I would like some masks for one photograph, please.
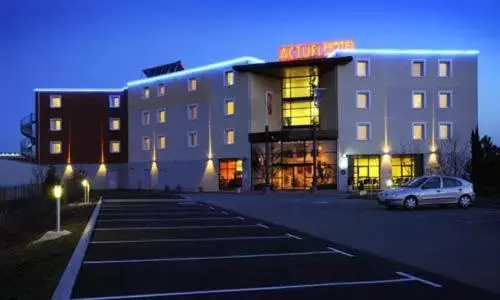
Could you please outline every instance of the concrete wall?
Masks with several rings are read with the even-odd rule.
[[[267,112],[265,95],[266,91],[270,91],[273,93],[272,100],[272,115],[268,116],[269,126],[269,131],[280,131],[282,128],[282,109],[281,86],[281,79],[262,75],[249,74],[249,93],[250,101],[251,121],[250,132],[254,133],[259,132],[265,132],[265,121]]]
[[[70,177],[75,170],[82,170],[86,172],[91,182],[91,189],[124,189],[128,188],[128,172],[127,174],[128,164],[106,164],[102,165],[98,164],[81,164],[73,165],[69,169],[67,165],[55,165],[57,173],[60,177],[63,180]]]
[[[34,183],[35,179],[33,174],[33,170],[39,168],[37,165],[21,161],[7,160],[2,159],[0,162],[0,187],[5,187],[22,185]]]
[[[338,130],[338,100],[336,87],[337,83],[335,76],[335,71],[330,71],[320,76],[319,80],[319,84],[320,88],[326,88],[321,92],[320,113],[320,128],[323,130]]]
[[[383,154],[385,144],[390,147],[390,155],[405,152],[429,154],[433,142],[439,147],[438,132],[438,122],[452,122],[453,139],[459,139],[461,143],[466,144],[471,131],[477,125],[478,119],[477,70],[477,57],[473,56],[421,56],[413,57],[406,55],[373,55],[355,57],[354,61],[347,65],[338,67],[339,129],[339,161],[345,160],[343,154]],[[369,122],[371,126],[371,139],[367,141],[356,141],[356,122]],[[365,110],[356,108],[356,90],[369,90],[371,94],[370,108]],[[426,122],[426,138],[421,141],[412,141],[412,122]],[[425,59],[425,76],[421,78],[412,78],[411,73],[411,63],[413,59]],[[366,77],[359,77],[355,76],[356,59],[367,59],[370,63],[370,75]],[[448,78],[438,77],[438,63],[440,59],[452,60],[452,76]],[[412,91],[424,91],[426,95],[426,106],[422,109],[412,109]],[[452,91],[452,107],[444,109],[438,107],[438,94],[441,90]],[[390,170],[382,170],[382,184],[391,177]],[[345,188],[347,181],[347,175],[339,176],[339,187]],[[390,168],[390,164],[382,168]]]

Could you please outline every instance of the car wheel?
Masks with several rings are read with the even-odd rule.
[[[469,207],[471,203],[471,199],[470,196],[466,195],[462,195],[461,197],[460,195],[458,202],[458,206],[461,208],[467,208]]]
[[[410,210],[414,210],[418,205],[416,197],[410,196],[405,199],[403,204],[405,209]]]

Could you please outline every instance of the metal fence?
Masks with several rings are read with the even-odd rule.
[[[24,185],[9,187],[0,187],[0,202],[10,201],[28,198],[34,196],[40,195],[42,191],[41,184],[28,184]]]

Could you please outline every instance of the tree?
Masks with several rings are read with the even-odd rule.
[[[428,169],[428,172],[437,174],[458,177],[462,177],[462,178],[467,176],[466,168],[469,161],[469,147],[468,143],[463,143],[458,136],[453,138],[445,140],[441,140],[438,145],[436,153],[436,157],[437,163],[433,166]]]
[[[480,188],[481,184],[481,169],[484,156],[481,141],[479,136],[478,127],[476,126],[475,130],[472,130],[470,139],[471,153],[471,158],[467,168],[468,173],[469,177],[473,184],[476,189]]]
[[[60,184],[60,178],[57,174],[57,172],[55,166],[50,166],[45,175],[45,177],[44,181],[42,185],[42,190],[44,191],[45,195],[50,196],[52,195],[52,189],[55,185]]]

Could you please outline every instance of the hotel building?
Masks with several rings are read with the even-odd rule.
[[[437,155],[445,143],[454,140],[466,144],[471,131],[478,124],[477,51],[419,50],[375,50],[346,49],[335,51],[326,57],[267,62],[251,57],[238,58],[187,70],[178,62],[144,70],[145,78],[128,82],[123,89],[35,89],[35,113],[21,121],[21,130],[26,139],[21,143],[22,153],[42,165],[55,165],[63,176],[69,176],[75,168],[84,169],[92,179],[94,188],[173,189],[214,191],[240,188],[244,190],[261,189],[265,183],[264,161],[266,139],[269,143],[269,177],[274,190],[297,190],[310,188],[313,182],[314,136],[317,141],[316,169],[318,188],[384,188],[391,182],[398,184],[412,177],[424,174],[438,162]],[[271,93],[272,113],[266,109],[266,93]],[[270,133],[265,133],[266,119]],[[315,98],[315,88],[321,89]]]

